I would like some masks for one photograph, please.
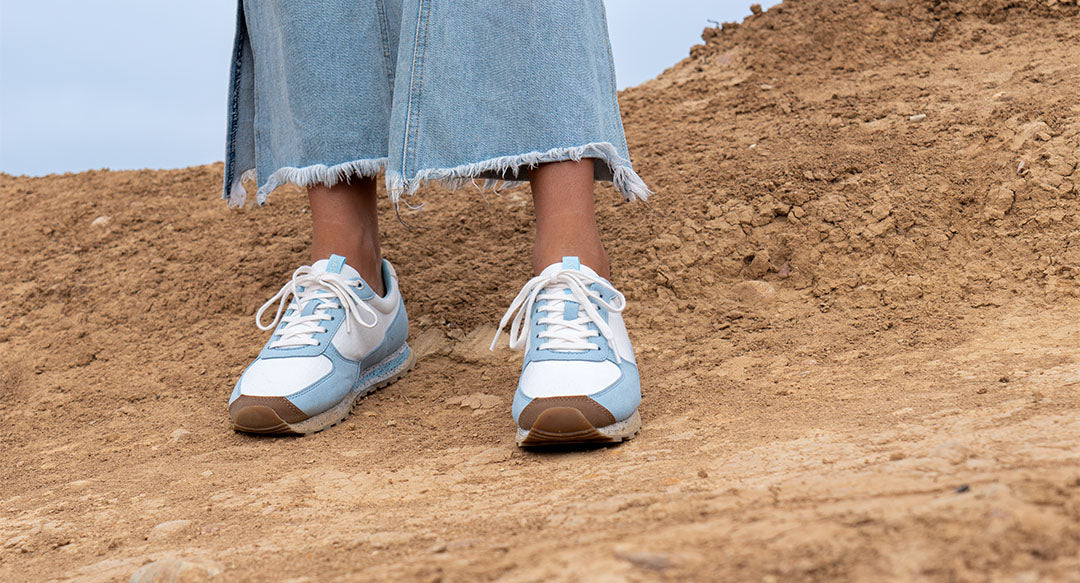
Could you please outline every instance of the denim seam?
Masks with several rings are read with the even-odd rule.
[[[260,92],[259,88],[260,82],[260,77],[256,71],[254,76],[253,89],[253,113],[254,119],[253,124],[253,128],[255,135],[254,151],[255,159],[255,177],[257,178],[259,171],[262,167],[261,158],[262,148],[259,146],[265,144],[261,137],[259,120],[261,119],[260,114],[259,98]]]
[[[386,72],[389,94],[393,96],[394,74],[390,50],[390,43],[389,24],[385,9],[384,0],[375,0],[376,9],[378,14],[380,30],[382,38],[384,65]]]
[[[426,12],[429,6],[425,0],[418,0],[418,10],[417,23],[414,40],[412,65],[410,69],[409,102],[406,113],[402,154],[401,171],[403,176],[407,176],[410,158],[410,151],[414,148],[413,135],[418,135],[413,118],[413,110],[419,108],[419,98],[422,85],[423,63],[427,31]],[[398,198],[393,197],[396,205]]]
[[[235,173],[235,164],[236,152],[235,144],[239,121],[239,100],[241,76],[242,72],[243,46],[246,39],[246,22],[244,21],[243,0],[238,0],[238,11],[237,38],[235,39],[233,73],[230,83],[230,123],[227,138],[227,148],[225,166],[223,190],[223,198],[232,199],[232,194],[240,180],[234,181],[230,180],[231,174]]]
[[[620,123],[622,122],[622,111],[619,107],[619,84],[615,77],[615,56],[611,52],[611,40],[609,36],[607,40],[608,66],[609,76],[611,79],[611,103],[618,115]],[[604,29],[608,30],[607,17],[607,7],[604,2],[600,2],[600,17],[604,24]],[[631,147],[626,145],[626,134],[620,133],[622,141],[620,145],[624,151],[629,152]]]
[[[413,110],[416,80],[417,58],[419,53],[420,33],[420,28],[423,23],[422,19],[423,9],[423,0],[418,0],[417,5],[416,29],[413,33],[413,64],[409,67],[408,88],[408,106],[405,110],[405,124],[404,133],[402,141],[402,175],[405,175],[407,166],[408,156],[408,145],[410,126],[413,121]]]

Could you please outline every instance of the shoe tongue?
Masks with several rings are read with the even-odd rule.
[[[575,256],[567,256],[562,258],[561,262],[551,264],[541,272],[541,276],[550,276],[561,271],[578,271],[594,277],[599,277],[592,269],[587,266],[581,264],[579,258]],[[563,317],[567,320],[573,320],[578,318],[580,307],[575,301],[570,301],[563,304],[564,310]],[[571,291],[562,284],[557,284],[554,286],[549,286],[548,290],[553,287],[561,287],[568,296]]]
[[[347,279],[361,279],[360,274],[350,266],[345,263],[345,257],[338,255],[333,255],[328,259],[318,260],[312,266],[313,271],[319,273],[328,273],[341,274]]]
[[[581,264],[579,258],[574,256],[568,256],[562,258],[561,262],[554,263],[545,268],[540,275],[545,276],[549,276],[561,271],[579,271],[594,277],[600,277],[592,269],[585,265]]]
[[[328,259],[319,260],[312,264],[312,270],[316,273],[330,273],[339,274],[350,280],[362,279],[358,272],[353,268],[345,263],[345,257],[338,255],[333,255]],[[305,316],[310,314],[323,303],[322,299],[306,303],[301,314]],[[367,288],[365,281],[365,288]]]

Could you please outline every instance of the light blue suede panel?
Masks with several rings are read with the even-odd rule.
[[[630,417],[638,408],[641,402],[641,394],[639,373],[637,367],[634,363],[624,360],[619,366],[622,372],[621,378],[610,386],[599,392],[588,396],[612,413],[617,421],[622,421]]]
[[[285,397],[310,417],[328,410],[342,400],[356,384],[360,371],[359,363],[345,358],[331,345],[327,345],[323,354],[333,362],[333,370],[318,381],[301,390]]]
[[[237,398],[239,398],[241,394],[240,389],[240,384],[239,380],[238,380],[230,397],[229,402],[230,406]],[[241,377],[242,380],[242,374]],[[246,373],[246,368],[245,371]]]
[[[378,363],[398,349],[405,343],[408,331],[408,322],[406,312],[403,305],[399,305],[398,312],[388,328],[382,342],[361,359],[361,369],[366,370]]]

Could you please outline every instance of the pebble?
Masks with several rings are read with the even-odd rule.
[[[203,558],[194,557],[183,559],[165,559],[153,562],[141,567],[133,573],[129,583],[199,583],[213,580],[224,571],[224,566],[220,563]]]
[[[173,431],[170,436],[169,443],[177,443],[186,436],[192,433],[190,431],[182,428],[178,428]]]
[[[1011,209],[1015,200],[1015,193],[1007,187],[999,186],[992,189],[988,194],[983,211],[984,220],[989,221],[1002,219]]]
[[[617,549],[614,554],[616,558],[626,561],[640,568],[659,571],[669,568],[672,564],[670,555],[663,553],[625,550]]]
[[[181,519],[182,520],[175,520],[162,523],[152,528],[146,537],[148,541],[158,541],[173,537],[187,530],[191,525],[193,521]]]
[[[774,299],[776,294],[775,287],[768,282],[756,280],[745,281],[735,285],[732,289],[733,295],[740,301],[749,304],[755,305],[768,303]]]
[[[503,401],[499,397],[492,395],[481,393],[474,393],[466,396],[453,397],[446,400],[447,405],[457,405],[463,408],[470,408],[474,410],[481,409],[489,409],[498,405]]]
[[[755,254],[751,262],[747,267],[747,274],[752,277],[759,278],[768,273],[771,267],[770,258],[769,254],[765,251],[761,251]]]
[[[930,456],[942,459],[953,465],[957,465],[967,460],[970,456],[970,451],[964,444],[953,441],[949,441],[939,445],[931,452]]]
[[[111,217],[106,215],[96,217],[91,223],[91,226],[96,227],[103,227],[109,225],[112,221]]]
[[[909,121],[914,122],[921,122],[927,118],[926,114],[917,114],[909,117]]]
[[[883,220],[891,214],[892,208],[889,203],[882,201],[878,201],[871,207],[871,214],[875,220]]]

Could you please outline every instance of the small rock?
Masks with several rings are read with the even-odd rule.
[[[768,84],[762,84],[758,87],[763,91],[769,91],[773,89],[774,88],[772,85]]]
[[[1012,495],[1010,487],[1001,483],[994,483],[981,487],[975,492],[975,497],[979,499],[1003,499],[1011,497]]]
[[[429,550],[432,554],[446,553],[448,548],[446,543],[441,542],[432,546]]]
[[[112,220],[110,216],[104,215],[96,217],[91,223],[91,226],[96,227],[104,227],[110,224]]]
[[[919,123],[917,122],[921,122],[927,118],[926,114],[917,114],[909,117],[909,121]]]
[[[893,230],[897,224],[893,217],[888,217],[883,220],[869,224],[865,229],[865,233],[868,238],[873,238],[881,236]]]
[[[454,405],[475,410],[482,409],[489,409],[499,405],[502,401],[499,397],[482,393],[474,393],[469,395],[460,397],[453,397],[445,401],[449,405]]]
[[[210,477],[214,475],[213,471],[211,470],[206,470],[200,473],[200,475],[204,477]]]
[[[760,15],[763,11],[762,6],[759,4],[755,3],[750,6],[750,9],[753,15]]]
[[[666,553],[635,551],[617,549],[614,554],[616,558],[626,561],[640,568],[659,571],[664,570],[672,566],[672,561],[670,555]]]
[[[1001,220],[1011,210],[1015,199],[1015,193],[1009,188],[1002,186],[998,186],[990,191],[986,200],[983,211],[983,216],[985,221]]]
[[[970,451],[964,444],[953,441],[949,441],[939,445],[931,452],[931,456],[943,459],[953,465],[957,465],[962,463],[970,457]]]
[[[146,538],[149,542],[158,541],[173,537],[187,530],[192,525],[192,521],[181,519],[166,522],[159,524],[150,530]]]
[[[703,478],[708,478],[709,475],[707,471],[701,468],[698,472],[698,477]]]
[[[1010,142],[1009,147],[1014,151],[1020,151],[1029,140],[1040,139],[1045,135],[1046,139],[1042,141],[1048,141],[1052,135],[1050,127],[1044,122],[1040,121],[1035,121],[1024,125],[1019,128],[1016,134]]]
[[[153,562],[141,567],[133,573],[130,579],[130,583],[199,583],[213,580],[224,571],[224,565],[215,561],[197,557],[184,559],[165,559]]]
[[[775,287],[768,282],[757,280],[752,280],[739,283],[732,288],[732,292],[736,299],[747,304],[756,305],[764,304],[768,303],[774,299],[776,294]]]
[[[490,448],[471,457],[466,463],[471,466],[480,466],[490,464],[496,464],[504,462],[511,459],[512,453],[503,448]]]
[[[182,428],[178,428],[172,432],[170,436],[169,443],[176,443],[183,439],[186,436],[191,434],[190,431]]]
[[[871,209],[871,214],[875,220],[882,220],[891,214],[892,208],[890,204],[884,201],[877,201]]]
[[[759,279],[771,270],[771,259],[769,254],[766,250],[761,250],[754,254],[754,255],[746,269],[749,276],[755,279]]]

